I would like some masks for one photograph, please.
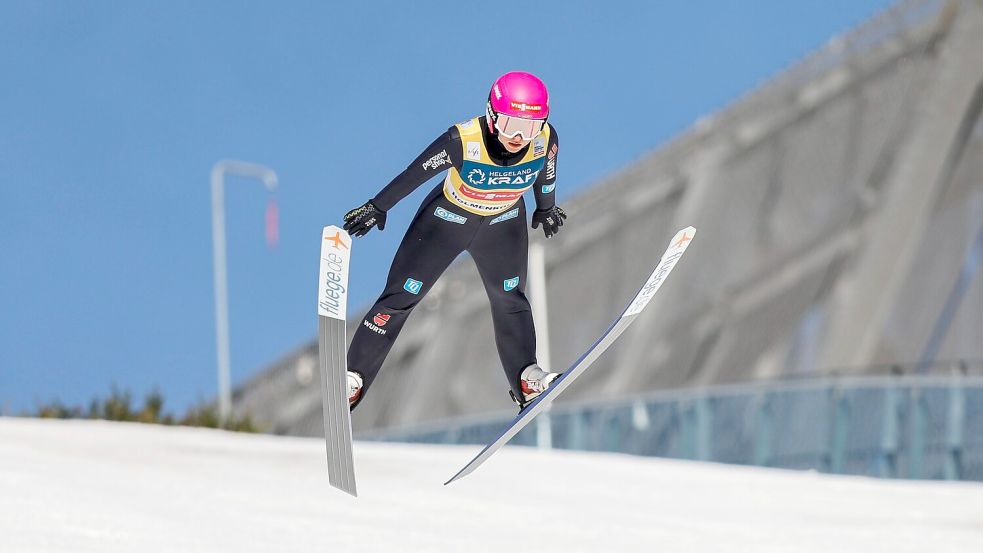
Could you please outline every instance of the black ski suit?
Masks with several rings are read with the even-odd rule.
[[[363,376],[362,399],[373,382],[408,316],[454,259],[465,250],[474,260],[491,304],[497,349],[509,384],[518,397],[522,397],[519,379],[521,370],[536,361],[536,336],[529,302],[525,294],[528,248],[525,203],[520,195],[506,208],[489,215],[478,214],[453,199],[454,191],[445,191],[445,181],[441,181],[426,198],[409,227],[393,260],[385,289],[359,325],[348,351],[348,369]],[[388,184],[372,201],[379,210],[387,211],[403,198],[435,175],[453,167],[461,178],[484,183],[493,180],[495,172],[473,173],[473,178],[462,173],[474,171],[475,142],[464,145],[459,125],[454,125],[439,137],[405,170]],[[466,138],[478,140],[474,124],[480,125],[483,150],[494,165],[504,167],[524,167],[519,163],[533,155],[528,148],[535,148],[543,161],[536,172],[525,171],[523,176],[515,176],[503,169],[504,179],[525,179],[532,181],[538,210],[554,207],[558,141],[555,129],[549,126],[547,139],[535,140],[515,154],[510,154],[488,130],[483,116],[464,124],[470,131]],[[474,194],[476,190],[464,185],[468,193]],[[524,191],[521,183],[515,193]],[[545,145],[545,154],[537,150]]]

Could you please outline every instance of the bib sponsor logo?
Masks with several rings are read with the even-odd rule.
[[[545,154],[546,148],[546,143],[545,138],[541,137],[537,137],[534,141],[533,146],[533,155],[537,157]]]
[[[475,121],[471,120],[467,120],[458,124],[461,129],[468,129],[472,127]]]
[[[494,218],[488,225],[493,225],[504,221],[516,218],[518,216],[519,210],[517,207],[507,212]]]
[[[466,158],[471,160],[480,161],[481,157],[480,153],[481,151],[479,142],[472,142],[468,141],[466,145]]]
[[[519,282],[519,277],[518,276],[505,280],[503,284],[505,291],[510,291],[514,289],[518,286]]]
[[[489,178],[488,183],[489,186],[506,184],[511,185],[529,185],[538,177],[539,171],[533,171],[526,169],[524,173],[515,175],[507,174],[496,175]]]
[[[452,187],[445,187],[445,192],[449,195],[450,199],[459,205],[480,214],[485,213],[489,215],[499,213],[503,208],[506,209],[513,204],[509,203],[504,206],[500,204],[494,205],[483,204],[476,201],[469,200],[461,195]]]
[[[437,207],[434,213],[434,215],[440,218],[453,223],[460,224],[464,225],[467,219],[464,217],[451,212],[441,207]]]
[[[423,283],[412,278],[408,278],[404,284],[403,289],[415,295],[418,295],[422,289]]]
[[[468,181],[476,185],[480,185],[485,183],[486,177],[485,172],[478,168],[474,168],[468,172],[467,177]]]
[[[487,173],[479,168],[474,168],[467,172],[467,179],[469,183],[478,186],[484,185],[488,187],[501,186],[516,186],[527,187],[531,185],[539,175],[540,170],[534,170],[530,166],[522,169],[500,169],[491,170]]]
[[[385,326],[391,317],[391,315],[387,314],[377,313],[373,318],[373,322],[380,327]]]
[[[486,200],[498,202],[509,201],[514,201],[522,196],[523,191],[499,191],[489,192],[477,190],[467,186],[463,185],[460,191],[463,196],[476,200]]]
[[[465,159],[460,167],[452,171],[454,180],[460,179],[461,181],[477,188],[489,190],[498,189],[527,189],[532,186],[545,167],[545,156],[540,157],[512,166],[500,166],[493,163],[481,162]]]
[[[425,170],[430,169],[434,169],[443,165],[446,164],[450,165],[452,163],[446,150],[445,150],[433,156],[422,164],[422,168]]]
[[[542,188],[542,192],[543,194],[547,194],[551,192],[555,189],[555,184],[550,184],[552,185],[544,185]]]

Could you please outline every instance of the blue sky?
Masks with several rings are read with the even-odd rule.
[[[17,413],[53,398],[79,405],[117,385],[141,395],[157,386],[175,411],[216,394],[209,172],[216,160],[232,158],[267,164],[279,174],[280,246],[270,251],[264,241],[265,190],[255,181],[229,179],[226,190],[233,381],[239,381],[313,337],[316,327],[315,295],[320,228],[371,197],[450,124],[481,113],[490,83],[500,73],[518,68],[536,73],[551,87],[551,120],[562,138],[557,188],[560,201],[651,150],[823,44],[890,5],[887,0],[627,2],[545,1],[495,13],[466,2],[63,2],[23,0],[0,3],[0,207],[0,412]],[[354,245],[351,306],[356,317],[378,294],[403,231],[430,184],[426,184],[391,212],[386,232],[373,232]]]

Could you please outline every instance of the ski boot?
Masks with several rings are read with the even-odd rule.
[[[362,377],[359,373],[352,371],[347,371],[347,384],[348,398],[350,410],[353,410],[356,404],[358,403],[362,396],[363,381]]]
[[[519,398],[511,389],[509,392],[513,400],[519,406],[520,411],[523,409],[537,397],[547,390],[550,386],[562,373],[556,373],[545,371],[536,364],[532,364],[523,369],[520,375],[520,385],[523,397]]]

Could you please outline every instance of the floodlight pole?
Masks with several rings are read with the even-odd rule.
[[[224,198],[224,183],[225,175],[233,175],[260,180],[271,193],[277,188],[278,180],[274,171],[267,167],[253,163],[231,160],[222,160],[214,165],[211,172],[213,251],[216,324],[216,344],[218,368],[219,406],[219,417],[222,424],[227,421],[231,412],[230,372],[230,355],[228,309],[226,248]]]
[[[530,241],[528,257],[529,290],[537,341],[537,360],[540,366],[549,371],[553,371],[550,349],[547,304],[545,258],[544,245],[538,241]],[[548,408],[536,420],[537,446],[542,449],[552,449],[552,432],[550,415]]]

